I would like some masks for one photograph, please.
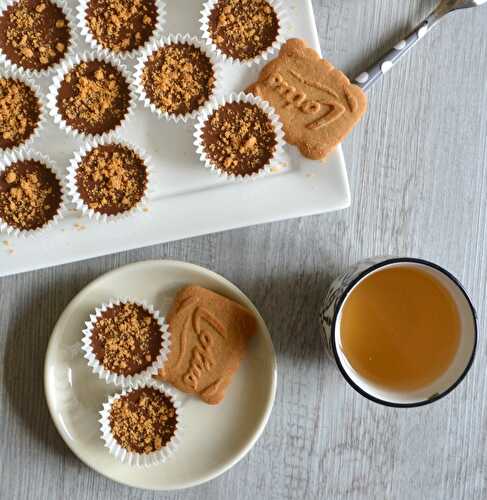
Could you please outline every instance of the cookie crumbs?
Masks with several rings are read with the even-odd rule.
[[[79,231],[85,230],[86,228],[87,227],[81,224],[75,223],[73,226]]]
[[[13,255],[14,254],[14,250],[11,246],[11,242],[8,240],[4,240],[3,243],[4,247],[5,245],[5,250],[9,255]]]
[[[5,148],[20,144],[28,138],[35,129],[38,123],[40,115],[40,105],[37,97],[33,90],[23,82],[9,78],[0,78],[0,146]]]
[[[166,112],[177,114],[183,114],[194,111],[207,101],[213,90],[215,82],[214,70],[210,60],[201,50],[187,43],[178,43],[162,47],[149,57],[142,74],[142,83],[151,101],[160,109]]]
[[[147,368],[155,359],[161,347],[162,337],[158,323],[144,308],[132,303],[128,303],[112,307],[102,317],[96,321],[93,331],[93,350],[106,369],[126,375],[137,373]]]
[[[113,403],[109,419],[112,432],[118,443],[128,451],[143,454],[147,454],[159,450],[167,444],[175,434],[177,427],[177,419],[176,410],[170,398],[156,389],[150,388],[143,388],[132,391],[126,395],[122,396]]]
[[[0,179],[0,216],[10,225],[17,228],[26,230],[35,229],[41,227],[55,216],[61,202],[61,193],[59,182],[51,171],[37,161],[18,161],[7,167]],[[2,180],[5,187],[2,187]]]
[[[73,122],[81,121],[90,125],[96,125],[105,121],[109,115],[120,122],[123,118],[128,107],[128,93],[126,83],[119,71],[110,64],[106,63],[88,63],[84,62],[72,69],[63,80],[68,84],[74,81],[72,96],[62,99],[61,111],[67,118]],[[126,102],[122,105],[116,105],[123,96]],[[98,65],[96,69],[92,69],[93,64]]]
[[[266,165],[274,153],[277,143],[272,123],[267,115],[256,105],[245,103],[230,103],[215,111],[209,118],[203,130],[205,148],[210,158],[218,165],[222,166],[224,170],[239,175],[244,175],[256,172]]]
[[[250,59],[256,57],[269,47],[277,38],[279,27],[279,22],[273,7],[265,0],[220,0],[214,8],[210,16],[209,28],[213,39],[223,52],[237,59]]]
[[[80,165],[77,172],[77,181],[81,197],[89,207],[98,212],[114,214],[129,210],[139,203],[144,195],[147,183],[147,169],[142,159],[133,151],[127,147],[120,145],[111,145],[109,146],[100,146],[90,151]]]
[[[70,38],[65,16],[61,8],[49,1],[29,0],[21,0],[5,10],[0,22],[0,28],[5,34],[7,55],[25,67],[35,69],[41,69],[58,62],[64,53]]]
[[[156,26],[157,20],[157,8],[154,0],[91,0],[87,13],[87,22],[94,36],[102,46],[116,52],[124,52],[133,50],[143,45],[151,36]]]

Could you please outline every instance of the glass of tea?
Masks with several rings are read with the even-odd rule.
[[[411,407],[424,405],[440,399],[454,389],[465,377],[473,361],[477,343],[477,321],[474,307],[460,282],[446,270],[432,262],[413,258],[377,257],[360,262],[334,281],[329,290],[320,314],[320,319],[329,351],[347,382],[362,395],[375,402],[394,407]]]

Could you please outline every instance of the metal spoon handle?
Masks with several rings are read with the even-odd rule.
[[[360,87],[365,91],[381,78],[386,73],[422,38],[438,23],[445,13],[437,9],[432,13],[411,32],[407,37],[396,44],[393,49],[383,56],[368,69],[357,76],[353,83]]]

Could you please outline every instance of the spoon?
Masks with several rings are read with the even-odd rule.
[[[401,41],[396,44],[392,50],[382,57],[366,71],[358,75],[353,83],[366,90],[392,68],[399,59],[403,56],[441,20],[447,15],[454,11],[462,9],[477,7],[487,3],[487,0],[441,0],[439,4],[431,14],[413,30],[411,34]]]

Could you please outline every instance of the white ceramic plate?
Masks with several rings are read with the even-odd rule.
[[[84,463],[111,479],[134,487],[159,490],[169,490],[190,487],[207,481],[223,473],[239,461],[253,446],[263,431],[271,412],[275,396],[277,377],[275,355],[270,335],[263,320],[251,302],[236,286],[215,273],[195,265],[180,262],[155,260],[133,264],[105,274],[86,287],[72,300],[59,319],[52,334],[46,354],[44,375],[46,398],[53,421],[65,442]],[[259,321],[259,333],[251,340],[247,355],[230,386],[223,402],[216,406],[207,405],[194,397],[179,393],[183,404],[183,417],[184,435],[177,453],[169,462],[152,468],[138,468],[122,464],[107,453],[99,434],[98,413],[104,400],[118,389],[98,379],[87,365],[81,350],[81,330],[90,312],[100,303],[113,296],[129,296],[150,302],[165,315],[177,290],[187,284],[199,284],[224,295],[251,309]]]
[[[350,203],[349,186],[341,148],[330,155],[325,163],[306,160],[298,154],[295,148],[288,147],[285,160],[286,167],[279,172],[251,183],[231,183],[223,181],[201,165],[192,145],[193,124],[183,126],[164,122],[138,104],[135,114],[128,121],[121,134],[123,138],[144,148],[153,159],[155,170],[155,190],[150,199],[149,211],[126,220],[108,225],[93,222],[72,211],[56,228],[36,237],[35,241],[0,236],[0,240],[9,241],[4,245],[0,244],[0,276],[51,266],[173,240],[245,226],[326,212],[346,208]],[[52,123],[48,123],[45,132],[31,146],[48,155],[65,170],[74,151],[79,149],[82,143],[79,139],[72,139]],[[315,49],[319,50],[319,43],[310,0],[286,0],[290,21],[289,36],[306,39]],[[183,8],[180,2],[168,1],[166,33],[186,32],[199,36],[200,0],[186,1]],[[260,68],[224,67],[224,86],[226,92],[241,90],[255,80]],[[46,90],[49,79],[42,79],[37,82]],[[66,0],[72,8],[77,3],[73,0]],[[89,49],[81,40],[80,50]]]

